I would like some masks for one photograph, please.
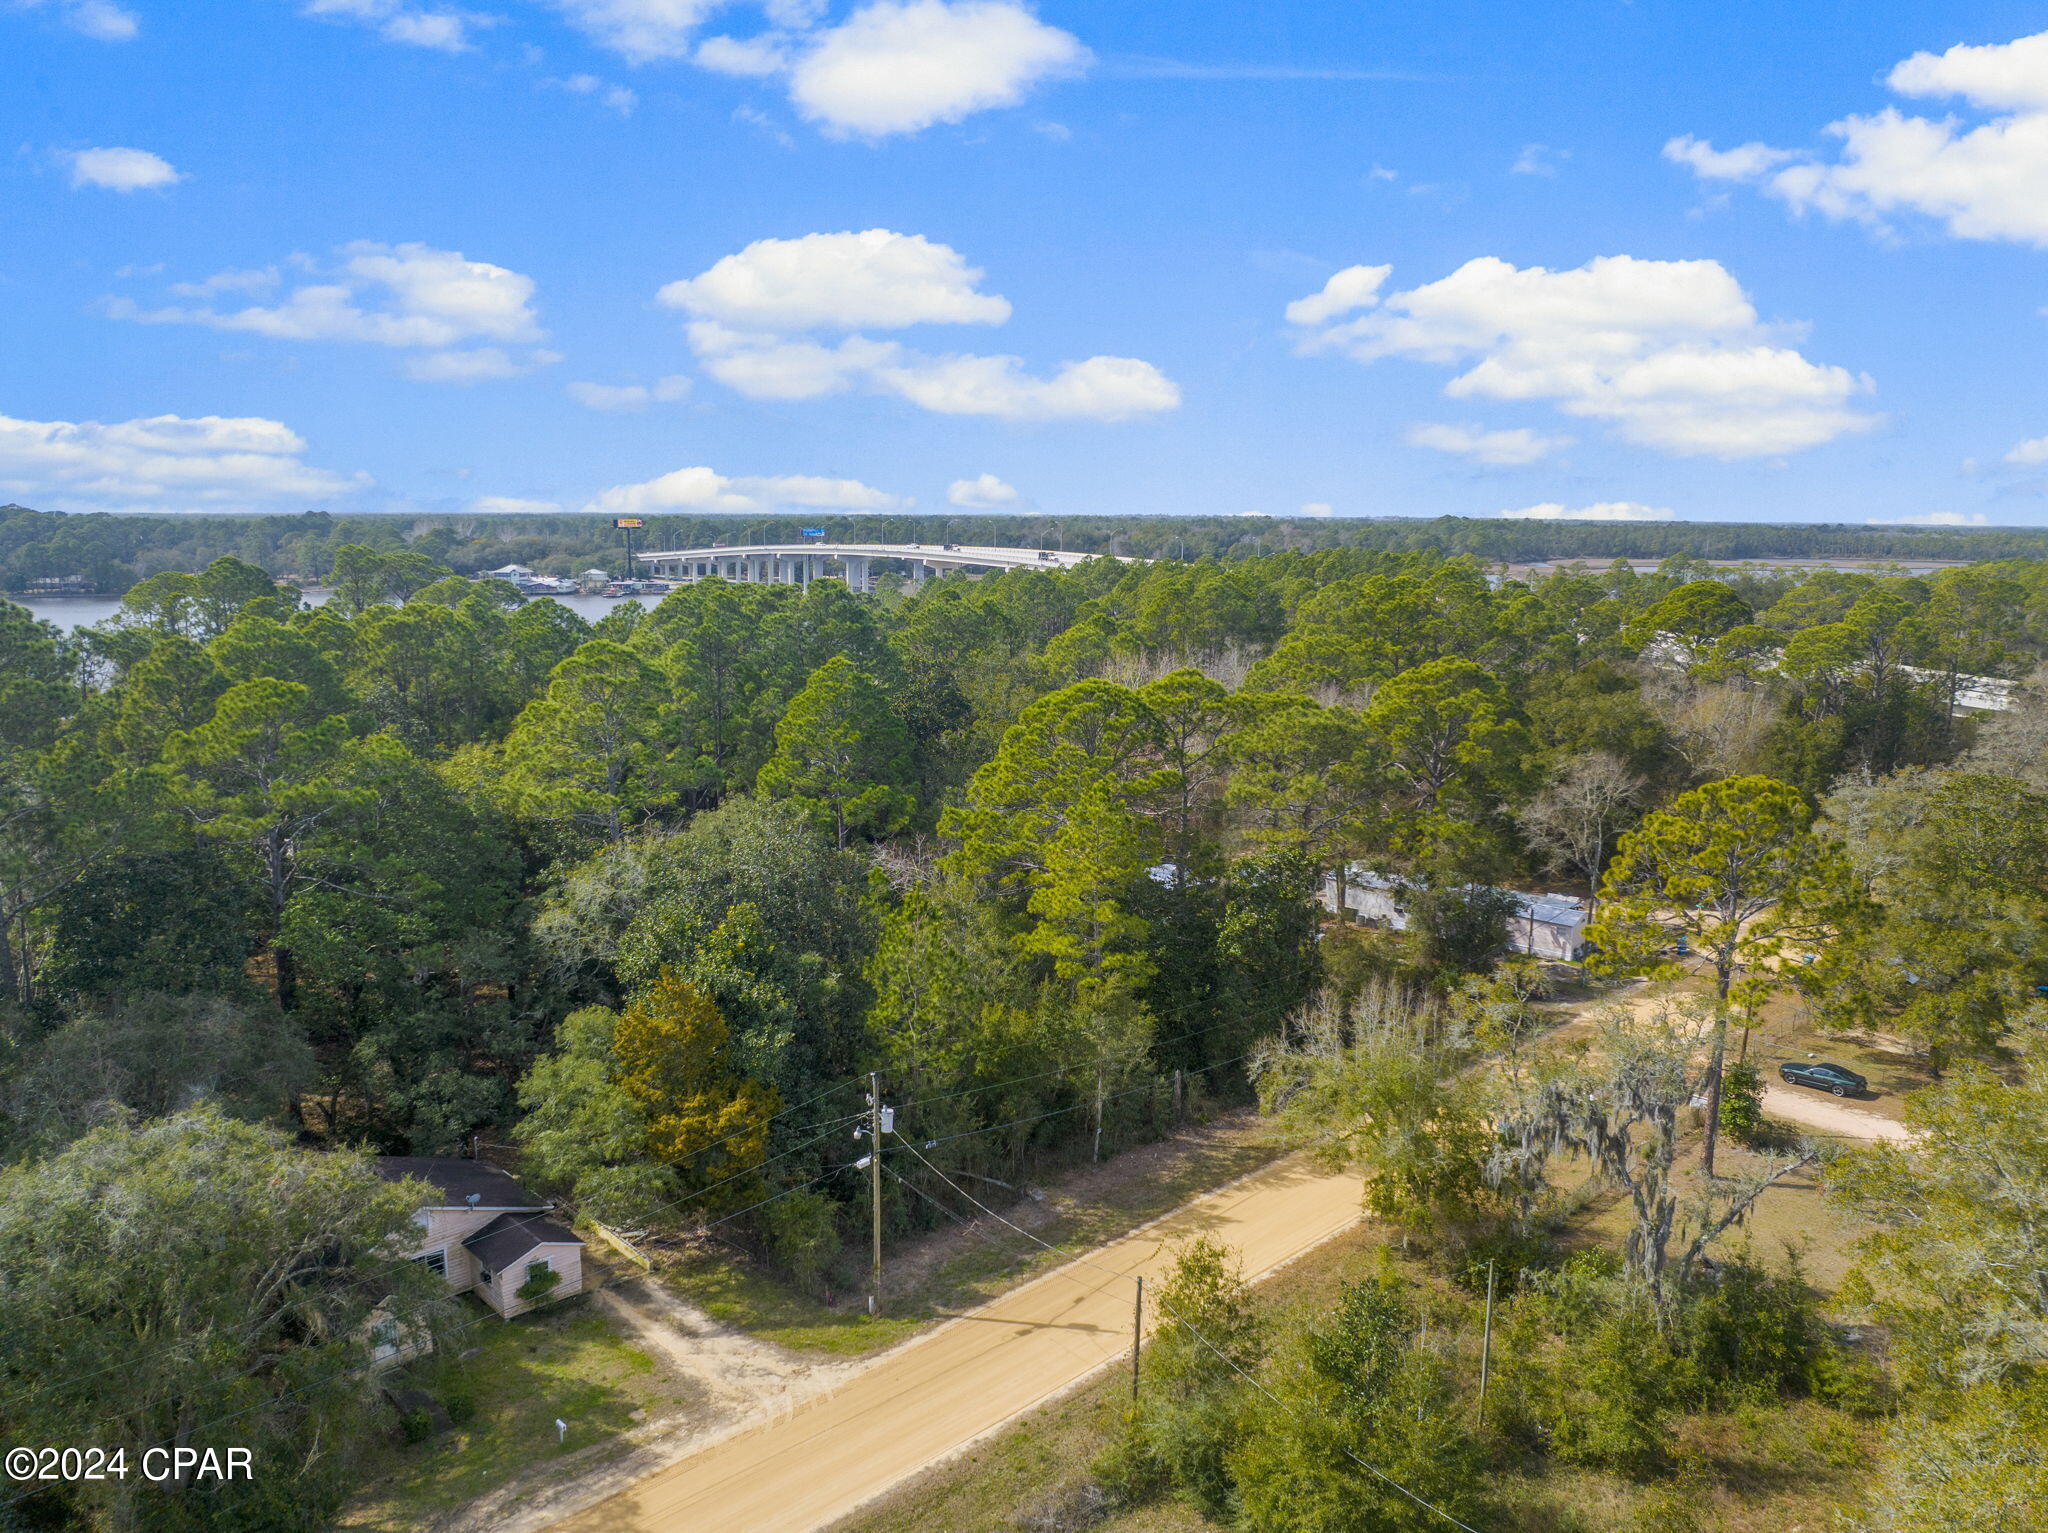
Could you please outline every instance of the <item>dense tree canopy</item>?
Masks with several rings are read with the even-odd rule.
[[[1523,1240],[1526,1187],[1492,1160],[1503,1123],[1608,1168],[1648,1232],[1618,1282],[1688,1288],[1667,1170],[1679,1113],[1696,1085],[1717,1089],[1728,1017],[1792,974],[1826,1020],[1895,1031],[1959,1068],[1954,1093],[1925,1108],[1932,1133],[2023,1104],[2009,1064],[2048,968],[2043,702],[2024,684],[1995,726],[1956,705],[1984,676],[2019,683],[2048,651],[2048,565],[2014,561],[1910,575],[1703,565],[1502,571],[1449,548],[1508,558],[1593,547],[1587,528],[1358,526],[1289,540],[1199,523],[1184,561],[1088,563],[880,590],[704,581],[595,624],[478,575],[496,564],[593,558],[589,527],[567,518],[458,527],[295,517],[165,532],[15,511],[0,521],[0,571],[71,559],[128,595],[113,621],[68,636],[0,604],[0,1155],[0,1219],[54,1218],[29,1280],[63,1298],[60,1265],[122,1238],[97,1190],[157,1185],[142,1153],[220,1159],[223,1189],[294,1240],[321,1226],[371,1287],[404,1288],[370,1253],[388,1198],[351,1224],[330,1203],[363,1183],[355,1147],[431,1155],[486,1137],[519,1143],[532,1179],[585,1213],[672,1229],[711,1225],[821,1293],[861,1219],[846,1138],[871,1071],[941,1165],[1011,1187],[1037,1166],[1150,1140],[1196,1103],[1249,1102],[1254,1076],[1303,1129],[1342,1130],[1382,1213]],[[1512,1047],[1527,1008],[1500,956],[1507,894],[1551,882],[1601,899],[1594,935],[1608,969],[1658,972],[1679,935],[1713,976],[1720,1011],[1624,1081],[1588,1068],[1515,1105],[1444,1083],[1479,1038]],[[1135,1458],[1278,1529],[1304,1506],[1378,1506],[1327,1433],[1248,1402],[1168,1331],[1158,1366],[1187,1383],[1186,1410],[1141,1429]],[[1411,1430],[1439,1375],[1387,1359],[1409,1322],[1387,1293],[1359,1289],[1314,1344],[1276,1364],[1280,1398],[1413,1466],[1465,1464],[1466,1442]],[[1932,1168],[1903,1151],[1856,1174],[1867,1207],[1897,1211],[1918,1195],[1970,1210],[1992,1195],[1966,1155]],[[1351,1018],[1318,1042],[1299,1031],[1325,976],[1336,995],[1425,996],[1431,1031],[1394,1038]],[[2033,1239],[2032,1223],[1945,1245],[1873,1247],[1870,1270],[1940,1276]],[[1411,930],[1357,933],[1316,905],[1360,869],[1385,875]],[[1686,1298],[1620,1320],[1598,1345],[1681,1347]],[[1195,1252],[1175,1294],[1237,1327],[1228,1264]],[[891,1235],[938,1218],[908,1166],[883,1200]],[[1157,551],[1152,532],[1102,522],[1074,545]],[[253,1405],[296,1355],[268,1350],[233,1400]],[[1591,1435],[1570,1451],[1622,1462],[1634,1439]],[[276,573],[330,581],[324,606],[274,585]],[[185,1248],[239,1294],[239,1257]],[[715,524],[674,517],[655,536],[709,542]],[[302,1226],[282,1189],[299,1185],[326,1211]],[[1256,1328],[1243,1329],[1244,1367],[1268,1366]],[[868,537],[946,528],[887,517]],[[306,1294],[336,1325],[368,1316]],[[160,1430],[147,1388],[132,1430]]]

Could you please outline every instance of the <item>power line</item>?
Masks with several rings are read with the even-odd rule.
[[[906,1145],[917,1158],[959,1195],[982,1212],[1055,1254],[1065,1255],[1118,1279],[1137,1282],[1135,1275],[1116,1272],[1089,1258],[1057,1247],[993,1211],[955,1183],[912,1146]],[[1273,1393],[1263,1383],[1212,1342],[1162,1297],[1154,1302],[1229,1367],[1274,1404],[1299,1421],[1301,1413]],[[1404,1486],[1341,1442],[1338,1446],[1347,1457],[1404,1497],[1467,1533],[1480,1533],[1470,1525]]]

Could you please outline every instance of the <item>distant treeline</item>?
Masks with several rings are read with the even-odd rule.
[[[695,547],[721,542],[797,541],[805,528],[821,528],[830,540],[1052,546],[1083,551],[1186,558],[1231,557],[1338,546],[1384,551],[1434,550],[1498,561],[1654,559],[1874,559],[1987,561],[2048,555],[2048,529],[1971,529],[1717,523],[1602,524],[1453,518],[1291,520],[1270,518],[986,515],[838,515],[802,513],[764,517],[653,516],[635,538],[639,548]],[[624,573],[620,535],[605,517],[580,514],[496,516],[456,515],[131,516],[48,513],[12,504],[0,508],[0,589],[23,591],[39,578],[67,577],[99,592],[120,593],[140,579],[167,570],[197,571],[230,554],[279,576],[322,581],[341,546],[410,547],[465,575],[515,562],[552,575],[598,566]]]

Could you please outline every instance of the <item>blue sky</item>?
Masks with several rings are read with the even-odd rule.
[[[0,259],[0,497],[65,510],[733,510],[976,506],[1076,513],[1436,514],[2042,523],[2048,507],[2048,11],[2001,4],[1676,3],[1015,5],[1005,0],[177,0],[0,0],[9,237]]]

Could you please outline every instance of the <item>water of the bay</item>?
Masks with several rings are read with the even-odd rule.
[[[66,632],[104,621],[120,611],[119,597],[99,595],[83,596],[34,596],[8,595],[4,599],[25,607],[38,617],[50,621]],[[593,624],[619,605],[618,600],[591,595],[543,597],[534,599],[557,601]],[[311,588],[302,594],[307,605],[319,605],[327,599],[329,591]],[[652,606],[656,598],[641,598],[642,606]]]

